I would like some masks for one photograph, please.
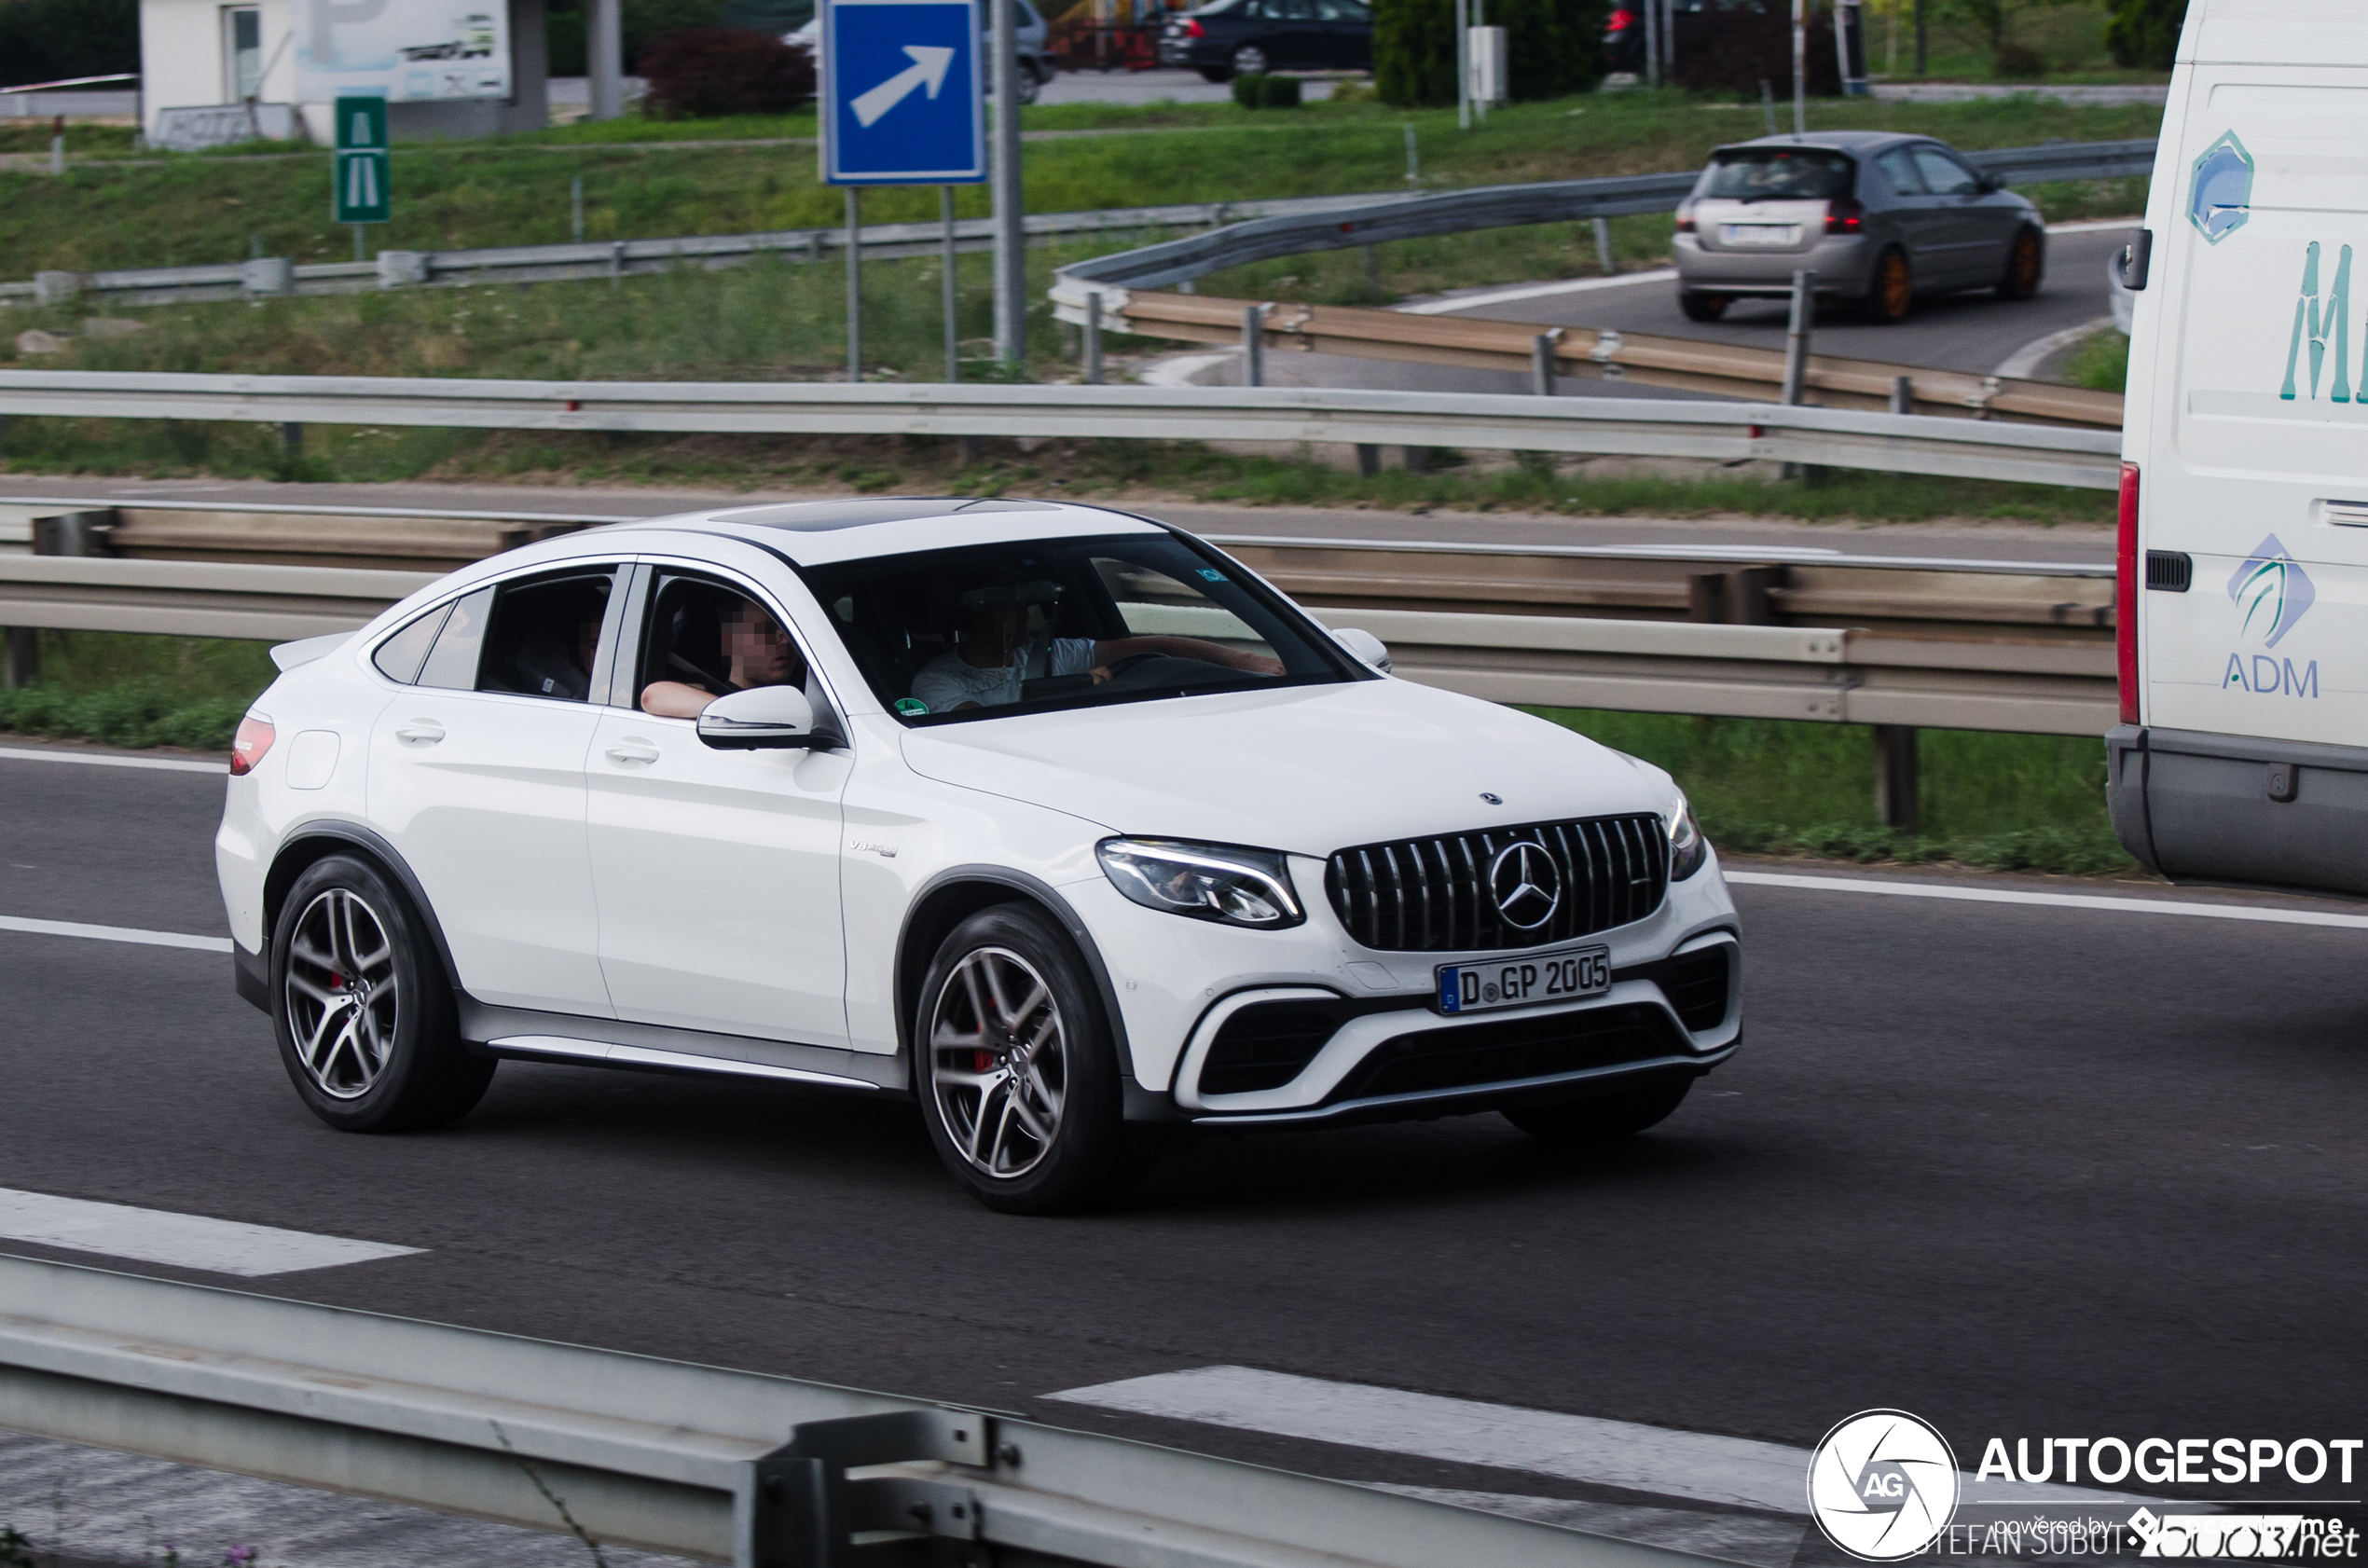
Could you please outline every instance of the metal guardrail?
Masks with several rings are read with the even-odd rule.
[[[571,431],[1019,436],[1459,447],[1500,450],[1764,461],[2112,489],[2118,482],[2118,433],[1797,406],[1327,389],[917,384],[540,382],[489,379],[277,377],[0,370],[0,415],[242,420],[280,424],[419,425]]]
[[[1694,1568],[1707,1559],[1421,1499],[970,1410],[806,1382],[593,1349],[27,1259],[0,1257],[0,1425],[24,1432],[556,1532],[566,1530],[547,1488],[593,1538],[752,1568],[836,1568],[879,1556],[852,1537],[885,1531],[930,1554],[885,1559],[983,1567],[990,1561],[1163,1568],[1427,1568],[1451,1563],[1525,1568]]]
[[[404,286],[574,281],[657,274],[685,266],[715,269],[769,255],[792,263],[817,263],[843,255],[847,242],[844,227],[728,235],[664,238],[444,251],[386,251],[372,262],[294,264],[288,258],[178,267],[45,273],[34,280],[0,282],[0,307],[13,300],[48,304],[93,294],[115,305],[136,306],[269,296],[342,294]],[[1342,196],[1184,204],[1027,215],[1025,231],[1035,240],[1223,225],[1248,215],[1319,215],[1335,210],[1367,206],[1384,197],[1352,193]],[[941,254],[944,229],[937,223],[864,225],[859,238],[867,259]],[[992,219],[963,219],[956,223],[957,250],[984,252],[992,242]]]
[[[1506,703],[1810,721],[2091,736],[2103,733],[2116,708],[2109,584],[2083,593],[2096,568],[2032,578],[2055,595],[1998,593],[1975,604],[1982,629],[1974,636],[1937,636],[1913,613],[1915,603],[1877,591],[1810,579],[1799,589],[1755,585],[1762,601],[1847,603],[1890,612],[1862,627],[1673,623],[1642,618],[1645,603],[1666,604],[1670,585],[1612,571],[1590,597],[1626,597],[1628,614],[1501,613],[1437,607],[1521,600],[1523,585],[1439,571],[1411,591],[1368,569],[1337,571],[1340,542],[1316,542],[1312,559],[1272,574],[1328,625],[1370,629],[1390,646],[1397,673],[1413,681]],[[215,561],[128,560],[0,555],[0,626],[287,640],[356,627],[436,574]],[[1938,569],[1825,562],[1794,570],[1878,578],[1930,570],[1934,576],[2014,582],[1996,563],[1943,563]],[[1738,604],[1768,566],[1689,572],[1677,593],[1699,597],[1708,580]],[[1246,563],[1265,571],[1293,546],[1275,542],[1232,544]],[[1605,571],[1667,562],[1560,557],[1552,564]],[[1501,563],[1520,573],[1528,561],[1508,552]],[[1359,543],[1369,557],[1392,546]]]
[[[1259,304],[1263,352],[1315,352],[1535,374],[1541,340],[1557,378],[1627,381],[1735,398],[1777,400],[1788,374],[1784,351],[1617,330],[1578,327],[1545,330],[1534,323],[1350,307]],[[1903,378],[1914,411],[1956,418],[2044,422],[2120,430],[2124,415],[2123,394],[2046,382],[1811,353],[1806,360],[1802,385],[1808,401],[1818,406],[1887,411]],[[1236,344],[1246,341],[1246,310],[1258,302],[1205,296],[1119,291],[1118,302],[1103,297],[1102,330],[1196,342]],[[1082,325],[1090,312],[1092,289],[1063,280],[1053,292],[1058,317]]]
[[[1083,305],[1075,286],[1150,290],[1241,265],[1289,255],[1492,228],[1668,211],[1693,187],[1698,172],[1502,186],[1373,201],[1364,206],[1267,216],[1198,235],[1071,264],[1056,274],[1055,298],[1065,304]],[[2120,142],[2048,144],[1965,154],[1985,172],[2022,184],[2151,175],[2156,143],[2150,138]]]

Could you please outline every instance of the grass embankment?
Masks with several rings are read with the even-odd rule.
[[[1986,868],[2090,873],[2129,869],[2105,821],[2102,748],[2085,738],[1927,732],[1921,736],[1921,835],[1885,831],[1874,818],[1871,732],[1861,727],[1540,708],[1559,722],[1667,768],[1687,791],[1706,829],[1720,848],[1912,863],[1949,860]],[[226,750],[241,715],[274,676],[263,643],[86,632],[44,634],[42,681],[24,691],[0,691],[0,730],[55,736],[86,736],[126,746]]]

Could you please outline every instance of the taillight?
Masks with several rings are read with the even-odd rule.
[[[1607,18],[1605,23],[1607,30],[1617,32],[1624,30],[1634,24],[1636,21],[1635,13],[1622,7],[1614,9]]]
[[[1864,204],[1852,199],[1836,199],[1828,201],[1824,231],[1829,234],[1846,234],[1858,232],[1862,229],[1865,212]]]
[[[1183,35],[1190,37],[1200,37],[1205,35],[1205,30],[1197,20],[1187,17],[1181,23]]]
[[[2136,464],[2124,462],[2120,469],[2116,560],[2116,642],[2119,722],[2133,725],[2140,722],[2140,700],[2138,646],[2139,559],[2138,540],[2140,470]]]
[[[1675,219],[1675,231],[1681,233],[1695,233],[1696,229],[1692,202],[1689,199],[1677,209]]]
[[[251,773],[268,752],[275,738],[275,728],[267,717],[251,713],[241,720],[234,738],[228,771],[232,777],[242,777]]]

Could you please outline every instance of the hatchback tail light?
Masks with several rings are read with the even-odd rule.
[[[1197,20],[1187,17],[1180,21],[1180,29],[1182,35],[1189,37],[1200,37],[1205,35],[1205,31],[1202,25]]]
[[[1836,199],[1828,201],[1824,231],[1829,234],[1852,234],[1860,232],[1863,227],[1865,209],[1863,203],[1852,199]]]
[[[2120,468],[2116,557],[2116,642],[2119,722],[2126,724],[2140,723],[2140,702],[2137,632],[2139,594],[2138,539],[2140,470],[2137,464],[2125,462]]]
[[[251,773],[268,752],[276,738],[274,727],[267,717],[252,713],[241,719],[235,735],[228,770],[232,777],[243,777]]]
[[[1692,233],[1696,232],[1693,204],[1690,199],[1680,205],[1675,213],[1675,230],[1680,233]]]

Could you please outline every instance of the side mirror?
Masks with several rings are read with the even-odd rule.
[[[778,685],[753,688],[717,698],[703,710],[696,721],[697,736],[706,746],[722,750],[808,749],[833,744],[836,737],[816,732],[813,707],[804,692],[796,686]]]
[[[1333,630],[1334,640],[1362,662],[1384,674],[1392,673],[1393,664],[1386,648],[1375,635],[1361,628],[1349,627]]]

